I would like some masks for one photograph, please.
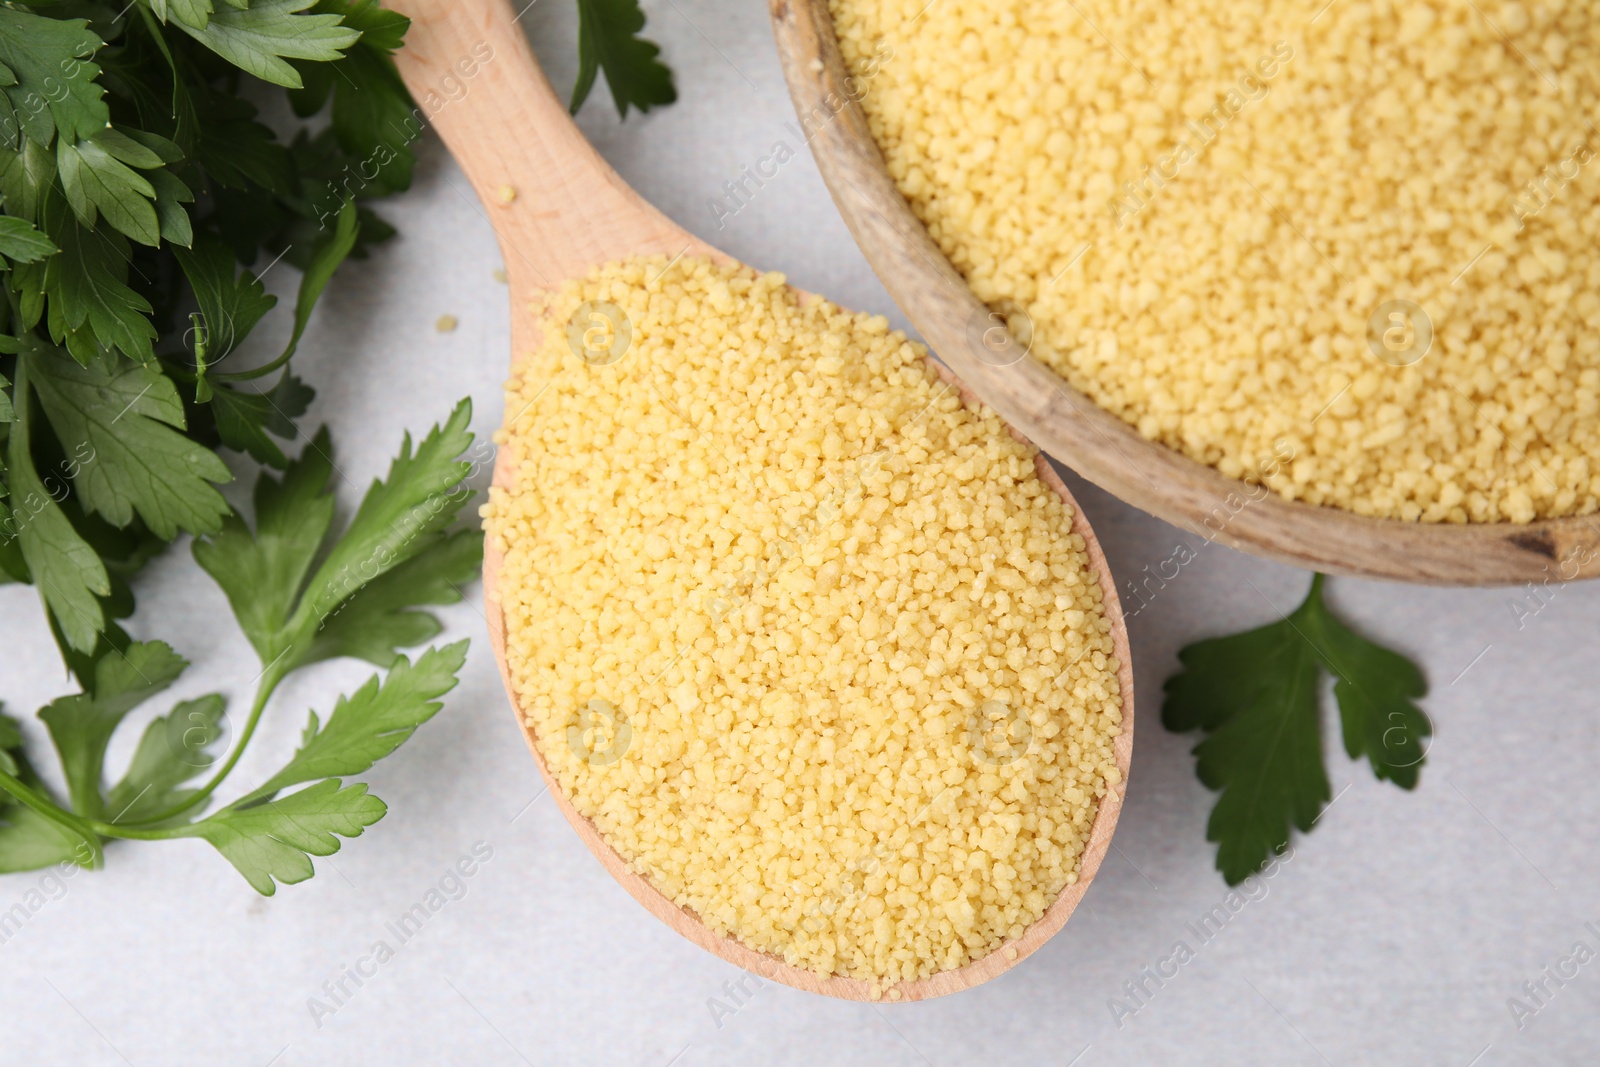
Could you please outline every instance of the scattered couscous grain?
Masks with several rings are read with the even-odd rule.
[[[496,193],[499,202],[504,205],[508,205],[512,203],[516,200],[518,193],[517,189],[513,186],[509,184],[502,184],[497,188]]]
[[[459,321],[456,316],[449,314],[443,314],[436,319],[435,328],[437,332],[446,333],[452,332],[458,328]]]
[[[506,429],[512,485],[492,491],[484,513],[492,548],[504,555],[498,588],[512,685],[545,760],[566,795],[640,875],[715,930],[813,971],[893,983],[959,966],[1016,938],[1074,881],[1099,800],[1121,780],[1113,751],[1123,712],[1118,665],[1100,586],[1066,504],[1037,477],[1033,455],[990,410],[965,408],[912,344],[880,318],[797,297],[781,277],[691,258],[615,263],[548,298],[545,338],[508,381]]]
[[[831,0],[844,60],[876,71],[860,82],[865,111],[894,181],[982,302],[1032,317],[1034,352],[1077,388],[1154,440],[1293,499],[1406,520],[1488,523],[1587,513],[1600,506],[1600,148],[1600,4],[1593,0],[1420,0],[1307,4],[1300,0],[988,0]]]

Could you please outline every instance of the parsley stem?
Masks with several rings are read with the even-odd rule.
[[[247,381],[265,376],[285,365],[294,354],[295,350],[292,346],[286,351],[266,364],[245,371],[225,372],[220,372],[210,375],[214,380],[221,382]]]
[[[143,830],[132,827],[102,822],[90,819],[86,824],[96,832],[106,837],[143,840],[160,840],[180,836],[175,831],[183,828],[153,829]]]
[[[62,808],[6,771],[0,768],[0,788],[41,816],[82,838],[90,850],[90,861],[85,866],[98,866],[103,852],[90,820],[84,820]]]

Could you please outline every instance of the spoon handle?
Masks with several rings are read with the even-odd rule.
[[[600,264],[640,253],[680,254],[693,239],[632,190],[585,139],[539,67],[508,0],[399,0],[391,6],[411,19],[411,26],[394,61],[416,102],[415,123],[435,127],[471,183],[498,238],[512,292],[517,296],[554,287]]]

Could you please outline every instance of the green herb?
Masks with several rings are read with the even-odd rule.
[[[42,2],[0,7],[0,220],[0,372],[12,388],[0,406],[5,471],[0,493],[0,565],[7,579],[36,585],[68,664],[87,688],[99,658],[130,643],[116,622],[134,610],[129,580],[152,554],[181,533],[215,533],[230,510],[215,486],[232,477],[216,451],[229,447],[281,468],[288,460],[276,439],[291,439],[314,393],[285,370],[262,392],[239,385],[284,367],[334,269],[392,231],[359,202],[405,187],[409,162],[356,189],[347,179],[380,140],[395,158],[409,161],[413,130],[399,123],[357,132],[349,118],[282,144],[243,93],[246,73],[303,92],[306,72],[351,86],[350,93],[391,100],[399,84],[388,53],[399,45],[406,21],[364,0],[228,0],[140,0],[121,10]],[[223,365],[274,306],[250,265],[281,257],[304,269],[289,348],[282,356],[252,370],[232,371]]]
[[[658,60],[659,47],[638,35],[647,21],[636,0],[577,0],[579,19],[579,72],[571,94],[570,110],[575,114],[587,98],[599,71],[603,70],[619,115],[625,119],[630,104],[645,113],[653,106],[668,105],[677,99],[670,69]]]
[[[1202,729],[1207,737],[1194,749],[1200,781],[1221,793],[1208,824],[1207,839],[1218,843],[1217,866],[1229,884],[1238,884],[1287,847],[1291,826],[1309,832],[1331,797],[1321,746],[1322,671],[1333,674],[1345,748],[1351,758],[1367,757],[1376,776],[1410,791],[1418,782],[1432,725],[1415,702],[1428,691],[1420,670],[1407,658],[1362,638],[1333,615],[1322,600],[1324,576],[1318,574],[1303,604],[1279,622],[1235,635],[1201,641],[1178,653],[1184,669],[1166,681],[1162,723],[1175,733]]]
[[[67,796],[53,796],[33,770],[18,723],[0,714],[0,871],[64,861],[98,864],[105,839],[199,837],[211,842],[262,892],[311,874],[309,856],[328,854],[383,814],[383,803],[342,778],[365,771],[434,713],[461,666],[465,646],[426,650],[412,664],[399,651],[428,643],[441,629],[427,608],[457,602],[478,567],[480,538],[451,528],[465,500],[466,403],[413,449],[410,440],[342,532],[334,532],[327,431],[290,456],[314,392],[289,367],[332,275],[394,232],[368,205],[410,186],[418,114],[392,62],[409,22],[371,0],[135,0],[127,6],[19,0],[0,5],[0,559],[0,583],[31,583],[78,691],[39,713],[61,762]],[[217,579],[261,660],[252,707],[225,760],[224,699],[217,694],[177,703],[146,727],[129,767],[110,783],[104,754],[126,716],[175,682],[187,664],[170,646],[128,634],[139,570],[183,533],[195,536],[195,560]],[[325,725],[313,714],[300,755],[262,786],[205,818],[200,817],[252,738],[279,682],[297,668],[332,657],[362,657],[388,672],[336,704]],[[614,90],[640,108],[672,99],[670,75],[614,0],[586,13],[585,62],[603,64]],[[279,303],[260,280],[270,269],[301,271],[286,347],[251,366],[237,366],[246,341]],[[269,469],[257,482],[252,525],[233,512],[217,487],[233,477],[221,451],[245,454]],[[258,118],[257,102],[277,91],[301,119],[328,116],[283,138]]]
[[[220,693],[180,703],[147,727],[128,769],[116,785],[106,786],[103,761],[112,737],[126,715],[176,682],[188,664],[163,642],[132,642],[99,658],[82,692],[56,700],[39,712],[59,756],[69,795],[60,802],[25,767],[23,739],[15,723],[0,716],[0,786],[21,806],[0,810],[10,824],[0,835],[0,869],[93,858],[106,838],[168,839],[197,836],[213,844],[260,893],[311,876],[311,856],[326,856],[385,814],[385,806],[362,785],[343,786],[340,779],[362,773],[400,746],[438,709],[464,662],[466,642],[430,649],[411,662],[397,651],[435,638],[441,625],[419,607],[455,603],[481,563],[481,542],[473,530],[448,531],[471,492],[460,484],[472,465],[458,457],[471,445],[466,401],[413,449],[408,436],[386,479],[374,482],[346,529],[334,537],[331,442],[321,431],[279,478],[262,472],[255,490],[255,529],[231,513],[211,538],[195,542],[194,557],[221,586],[262,662],[249,715],[229,757],[198,787],[188,784],[216,763],[225,703]],[[365,657],[388,671],[337,703],[324,724],[312,711],[295,757],[263,784],[205,819],[194,817],[234,768],[281,681],[295,670],[331,656]],[[308,782],[316,784],[283,797],[282,790]]]

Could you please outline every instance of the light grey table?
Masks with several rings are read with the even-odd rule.
[[[1436,1064],[1449,1066],[1592,1062],[1600,1029],[1600,961],[1585,965],[1518,1029],[1507,1002],[1583,943],[1600,951],[1599,774],[1600,584],[1564,589],[1519,628],[1514,591],[1447,592],[1338,579],[1331,599],[1354,623],[1426,665],[1436,737],[1418,792],[1408,796],[1344,757],[1331,720],[1324,735],[1336,801],[1282,869],[1204,943],[1190,928],[1227,896],[1203,833],[1212,797],[1194,778],[1189,739],[1159,727],[1160,688],[1185,642],[1269,620],[1302,596],[1307,575],[1208,546],[1132,622],[1140,720],[1130,790],[1113,850],[1073,922],[1040,953],[999,980],[952,998],[905,1006],[835,1003],[772,985],[738,994],[739,971],[682,940],[635,905],[592,859],[546,797],[506,703],[482,632],[481,596],[446,613],[451,634],[475,639],[462,682],[438,717],[369,777],[391,814],[319,868],[316,879],[263,900],[202,843],[111,846],[106,871],[78,875],[0,947],[0,1063],[97,1065],[510,1064],[939,1064]],[[498,425],[509,323],[493,237],[462,176],[430,135],[413,192],[383,207],[402,235],[334,282],[296,361],[320,394],[306,425],[327,421],[336,435],[346,508],[384,467],[405,429],[422,430],[471,393],[479,433]],[[723,183],[783,141],[800,148],[761,3],[661,0],[646,5],[682,93],[678,105],[619,126],[601,84],[581,121],[621,174],[670,215],[739,257],[847,305],[897,314],[840,222],[808,154],[802,152],[719,230],[713,202]],[[217,590],[177,547],[144,575],[136,633],[167,638],[196,663],[177,692],[229,691],[237,713],[256,663]],[[68,689],[30,590],[0,586],[6,707],[24,715]],[[340,661],[288,683],[239,773],[241,783],[270,770],[292,750],[305,713],[370,672]],[[1188,535],[1074,482],[1119,577],[1166,560]],[[574,20],[566,0],[541,0],[523,19],[558,85],[571,84]],[[451,901],[403,944],[386,928],[473,850],[492,853]],[[1108,1004],[1181,941],[1196,955],[1118,1026]],[[316,1018],[308,1004],[384,939],[397,951],[332,1014]],[[0,911],[40,886],[38,874],[0,877]],[[266,279],[279,293],[292,292],[293,272],[281,267]],[[112,762],[126,758],[138,730],[125,728]],[[432,329],[443,313],[460,317],[454,334]]]

